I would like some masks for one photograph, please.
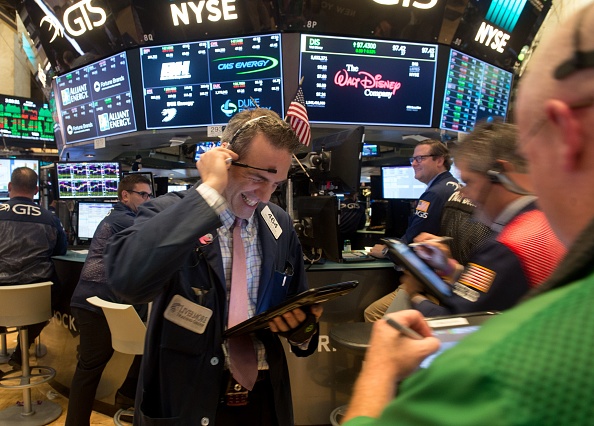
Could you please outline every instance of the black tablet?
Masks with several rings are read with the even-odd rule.
[[[429,266],[420,258],[416,254],[409,246],[395,239],[386,238],[381,240],[388,246],[390,256],[390,260],[406,269],[408,271],[427,288],[428,291],[433,295],[442,303],[448,305],[448,297],[452,295],[452,291],[451,286],[442,280],[433,269]]]
[[[320,287],[307,290],[294,296],[282,303],[270,309],[228,329],[224,333],[224,337],[229,337],[235,335],[239,335],[255,331],[259,329],[268,327],[268,322],[275,317],[297,308],[318,303],[322,303],[347,294],[359,285],[359,281],[346,281],[348,282],[335,283]]]
[[[447,316],[427,318],[427,322],[433,331],[433,335],[441,341],[441,345],[439,350],[425,359],[421,364],[419,368],[425,368],[429,366],[436,357],[444,351],[454,346],[463,338],[468,335],[473,333],[479,329],[485,321],[499,313],[496,311],[488,311],[486,312],[479,312],[467,314],[460,314]]]

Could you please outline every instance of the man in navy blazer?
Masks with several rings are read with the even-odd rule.
[[[319,305],[305,310],[296,309],[269,321],[269,328],[252,333],[252,341],[257,355],[258,371],[257,381],[250,392],[236,383],[229,371],[228,345],[223,333],[227,327],[232,253],[232,231],[236,217],[244,219],[241,233],[246,254],[249,316],[257,314],[307,289],[301,246],[289,215],[269,201],[273,192],[287,177],[293,153],[300,145],[290,127],[273,112],[263,108],[238,113],[231,119],[222,136],[224,145],[202,154],[197,166],[202,179],[194,188],[177,193],[169,193],[142,206],[133,226],[116,235],[106,251],[110,284],[117,295],[131,304],[153,302],[136,402],[135,425],[293,425],[293,417],[290,386],[287,363],[278,333],[287,336],[293,353],[299,356],[311,355],[318,347],[317,321],[323,311]],[[315,334],[304,337],[295,333],[307,321],[316,321]]]

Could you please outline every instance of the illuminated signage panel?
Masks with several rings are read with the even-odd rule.
[[[512,81],[512,74],[508,72],[473,57],[452,49],[450,55],[448,71],[446,81],[440,128],[448,130],[463,132],[471,132],[478,121],[484,120],[491,121],[495,119],[505,120],[507,113]]]
[[[54,123],[50,109],[46,103],[41,102],[19,97],[2,95],[0,98],[0,136],[6,138],[37,141],[54,141]]]
[[[280,34],[235,38],[141,48],[140,52],[143,83],[146,129],[157,129],[222,124],[226,124],[231,116],[244,109],[259,107],[271,109],[282,115],[283,107],[281,45]]]
[[[55,78],[56,91],[59,104],[64,137],[67,144],[101,137],[116,135],[136,130],[126,53],[124,52]]]
[[[438,45],[424,44],[323,36],[315,35],[301,35],[300,75],[304,76],[303,87],[310,122],[370,125],[431,127]]]

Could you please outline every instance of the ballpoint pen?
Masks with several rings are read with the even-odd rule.
[[[453,240],[453,237],[443,236],[442,237],[438,237],[436,238],[430,239],[420,242],[416,242],[408,244],[409,247],[413,247],[422,245],[433,242],[436,243],[444,242]]]
[[[389,317],[384,317],[385,320],[389,325],[403,334],[408,337],[417,340],[421,340],[424,338],[420,334],[410,328],[399,323],[393,319]]]

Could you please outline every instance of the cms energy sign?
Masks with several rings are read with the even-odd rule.
[[[219,71],[231,70],[235,70],[237,75],[256,73],[266,71],[276,67],[280,63],[276,58],[264,56],[236,56],[234,57],[230,57],[220,58],[213,60]]]

